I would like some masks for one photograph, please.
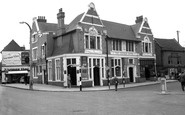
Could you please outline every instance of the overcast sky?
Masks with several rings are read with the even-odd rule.
[[[2,51],[5,46],[13,39],[21,46],[25,45],[27,50],[29,47],[29,28],[23,24],[19,24],[20,21],[24,21],[32,25],[32,18],[40,16],[46,16],[47,22],[52,23],[57,23],[57,19],[56,15],[61,7],[65,13],[65,23],[68,24],[78,15],[82,13],[87,11],[89,3],[92,2],[95,4],[95,7],[100,18],[106,20],[131,25],[135,23],[136,16],[142,15],[145,17],[147,17],[150,27],[152,30],[154,37],[161,38],[177,38],[177,34],[176,31],[179,30],[180,32],[179,37],[180,35],[180,44],[185,47],[185,16],[184,14],[185,8],[183,0],[2,0],[0,4],[0,16],[1,14],[0,23],[0,51]]]

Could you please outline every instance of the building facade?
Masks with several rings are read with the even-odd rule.
[[[1,51],[2,55],[2,77],[1,79],[2,83],[20,83],[22,78],[23,80],[25,76],[28,76],[29,70],[30,72],[29,61],[29,50],[25,50],[25,47],[21,47],[13,40]]]
[[[33,81],[36,83],[43,83],[47,84],[48,83],[47,70],[47,62],[46,60],[47,56],[51,55],[52,48],[53,47],[49,45],[54,43],[49,39],[52,38],[53,38],[57,29],[57,24],[49,23],[47,23],[47,21],[44,16],[38,16],[38,18],[35,17],[33,20],[32,26],[32,30],[31,43],[30,45],[32,53],[32,61],[31,65],[33,77]]]
[[[180,73],[185,70],[185,59],[184,61],[185,55],[185,49],[174,39],[167,39],[155,38],[156,56],[157,57],[156,61],[157,73],[164,72],[167,76],[168,74],[170,79],[173,74],[177,74]]]
[[[143,16],[137,17],[134,25],[127,25],[120,23],[102,20],[99,16],[97,12],[93,3],[90,3],[87,11],[77,16],[69,25],[65,26],[64,22],[65,18],[65,13],[60,9],[57,15],[58,22],[57,33],[52,39],[53,47],[51,55],[47,57],[48,65],[47,64],[48,76],[48,84],[63,86],[67,86],[67,77],[70,73],[72,85],[76,86],[80,86],[80,78],[82,78],[82,86],[100,86],[107,85],[107,78],[111,78],[117,76],[120,83],[124,79],[128,82],[142,82],[150,79],[156,70],[155,65],[156,58],[155,53],[154,40],[152,32],[149,26],[147,18],[143,18]]]

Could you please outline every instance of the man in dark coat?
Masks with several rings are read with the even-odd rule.
[[[114,80],[115,87],[115,91],[117,91],[118,82],[118,78],[115,76],[113,80]]]
[[[182,91],[184,91],[185,85],[185,72],[184,72],[180,74],[178,78],[178,81],[181,83]]]

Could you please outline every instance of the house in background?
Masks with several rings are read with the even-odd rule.
[[[90,3],[87,11],[79,15],[66,27],[64,22],[65,14],[60,8],[58,15],[57,13],[58,24],[57,31],[50,45],[49,50],[51,47],[52,51],[51,56],[47,56],[48,64],[47,68],[48,70],[48,84],[58,85],[63,86],[67,86],[67,77],[70,73],[72,85],[76,86],[80,86],[80,77],[82,78],[82,82],[83,86],[100,86],[107,85],[107,78],[108,74],[111,78],[117,76],[120,83],[124,77],[128,82],[139,82],[144,81],[150,78],[155,71],[155,59],[156,61],[155,53],[154,40],[152,32],[149,26],[147,18],[143,18],[143,16],[136,17],[136,23],[133,25],[127,25],[120,23],[102,20],[101,19],[98,14],[93,3]]]
[[[2,55],[2,84],[3,82],[14,83],[19,83],[21,78],[25,76],[28,76],[29,70],[30,72],[29,61],[29,50],[25,50],[25,46],[21,47],[13,40],[1,51]],[[7,79],[7,81],[5,81],[5,76]]]
[[[167,75],[172,76],[172,74],[176,74],[182,72],[184,69],[185,71],[185,48],[182,47],[176,40],[177,39],[167,39],[155,38],[156,61],[157,72],[158,72],[159,74],[161,69]]]

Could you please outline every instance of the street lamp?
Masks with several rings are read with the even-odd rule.
[[[109,56],[108,58],[108,38],[109,38],[107,34],[107,31],[105,31],[104,34],[105,34],[106,48],[106,67],[107,79],[109,90],[110,88],[110,72],[108,60]]]
[[[29,40],[30,44],[30,48],[29,59],[30,71],[29,84],[29,89],[32,90],[33,90],[33,79],[32,76],[33,78],[32,73],[32,65],[31,67],[32,63],[31,65],[32,61],[32,56],[31,43],[31,38],[32,30],[30,25],[26,22],[20,22],[20,24],[25,24],[29,27],[30,33],[30,42]]]

